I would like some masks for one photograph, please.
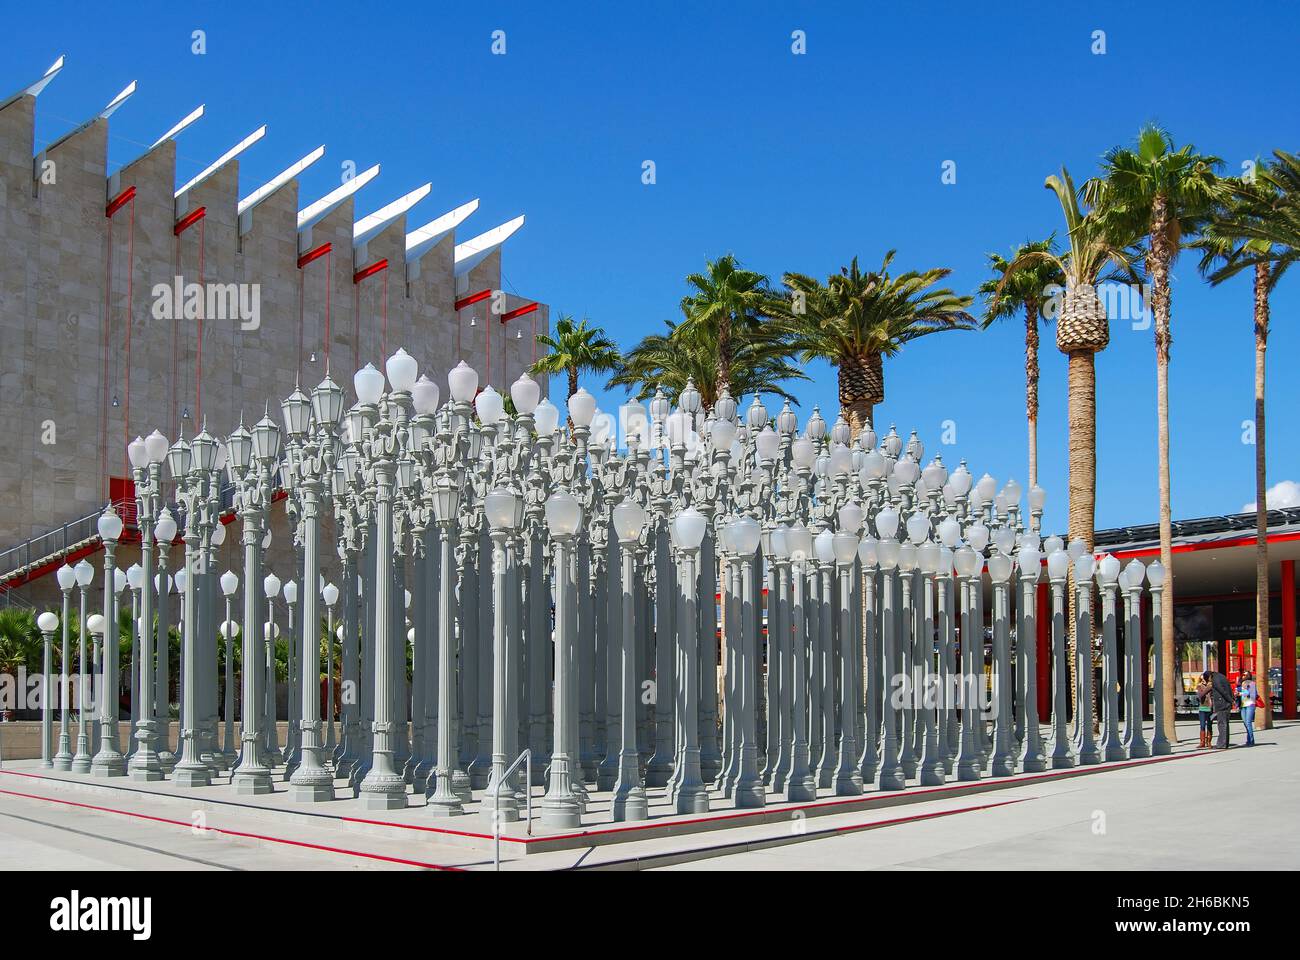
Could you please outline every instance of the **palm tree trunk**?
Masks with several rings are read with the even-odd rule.
[[[721,396],[724,389],[729,390],[732,359],[731,330],[732,324],[730,314],[725,311],[719,321],[718,336],[718,371],[715,392],[715,396]]]
[[[1037,423],[1039,407],[1038,398],[1039,367],[1038,358],[1039,343],[1038,322],[1038,305],[1031,301],[1026,304],[1026,331],[1025,338],[1026,404],[1028,435],[1028,481],[1030,489],[1037,484]]]
[[[1256,649],[1257,653],[1256,672],[1257,682],[1264,695],[1256,717],[1256,726],[1260,729],[1272,729],[1271,692],[1268,685],[1269,670],[1271,665],[1267,531],[1265,424],[1265,383],[1267,339],[1269,330],[1269,300],[1268,285],[1270,270],[1268,263],[1258,263],[1255,269],[1254,286],[1255,380],[1256,559]]]
[[[851,442],[855,441],[863,428],[873,423],[874,406],[884,401],[883,357],[879,352],[856,356],[844,355],[838,360],[838,394],[841,412],[851,427]]]
[[[1169,455],[1170,439],[1168,388],[1168,370],[1172,340],[1171,329],[1171,294],[1167,277],[1172,251],[1167,233],[1168,210],[1165,196],[1157,194],[1153,201],[1150,235],[1149,262],[1152,280],[1152,304],[1155,317],[1155,340],[1157,359],[1158,448],[1160,561],[1166,572],[1161,602],[1162,626],[1158,654],[1163,662],[1164,689],[1157,691],[1163,705],[1165,736],[1172,742],[1176,742],[1173,687],[1174,667],[1174,602],[1175,580],[1172,562],[1171,484]]]
[[[1095,355],[1090,349],[1069,352],[1067,374],[1068,458],[1068,538],[1082,540],[1091,552],[1094,540],[1096,454],[1095,445],[1096,428],[1095,409]],[[1078,719],[1077,687],[1078,681],[1076,668],[1077,648],[1074,626],[1076,621],[1077,593],[1073,585],[1074,575],[1072,567],[1068,575],[1067,661],[1069,676],[1071,715]]]

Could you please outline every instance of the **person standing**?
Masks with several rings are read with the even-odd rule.
[[[1231,685],[1226,676],[1220,672],[1207,670],[1202,674],[1202,680],[1211,683],[1210,697],[1217,733],[1217,742],[1213,745],[1217,749],[1228,749],[1230,745],[1229,740],[1229,714],[1234,701],[1234,693]]]
[[[1246,746],[1255,746],[1253,726],[1257,707],[1262,701],[1253,673],[1245,670],[1239,682],[1238,693],[1240,700],[1240,712],[1246,735]]]
[[[1213,709],[1211,699],[1212,685],[1207,676],[1203,674],[1196,686],[1195,692],[1198,700],[1198,716],[1200,729],[1199,748],[1205,749],[1212,746],[1212,735]]]

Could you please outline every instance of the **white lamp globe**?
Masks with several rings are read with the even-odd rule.
[[[39,630],[44,634],[51,634],[59,627],[59,617],[51,611],[46,611],[37,616],[37,625]]]
[[[940,553],[940,545],[932,541],[925,541],[919,545],[918,550],[919,565],[923,573],[933,575],[939,573]]]
[[[1146,568],[1138,559],[1132,559],[1125,569],[1128,576],[1128,584],[1130,588],[1140,588],[1146,577]]]
[[[897,541],[892,539],[880,539],[876,545],[876,556],[879,567],[885,571],[894,569],[898,564],[901,547]]]
[[[1082,587],[1092,579],[1097,566],[1095,561],[1091,554],[1085,552],[1074,561],[1075,575],[1076,584]]]
[[[517,497],[512,491],[502,488],[496,488],[488,492],[484,500],[484,510],[490,527],[494,530],[508,530],[513,526],[517,502]]]
[[[515,407],[520,415],[531,415],[538,405],[540,397],[540,385],[526,373],[521,373],[520,377],[510,386],[510,395]]]
[[[791,559],[796,562],[805,562],[812,553],[812,535],[800,520],[790,527],[787,536],[787,543],[790,553]]]
[[[146,444],[142,437],[137,435],[127,446],[128,458],[133,467],[137,469],[142,469],[147,466],[149,462]]]
[[[1056,581],[1064,580],[1068,574],[1070,563],[1069,554],[1059,548],[1048,553],[1047,560],[1049,579]]]
[[[283,585],[282,594],[287,604],[296,604],[298,597],[298,587],[296,581],[290,580]]]
[[[154,532],[155,539],[165,545],[171,544],[175,539],[177,532],[177,526],[174,518],[168,510],[164,509],[160,514],[159,518],[155,525]]]
[[[164,460],[170,446],[170,441],[156,429],[145,438],[145,443],[149,464],[159,464]]]
[[[493,427],[502,417],[504,410],[504,400],[489,383],[474,400],[475,409],[482,424]]]
[[[114,588],[116,592],[120,593],[128,586],[128,580],[125,571],[117,567],[113,572]]]
[[[334,583],[329,583],[324,586],[321,591],[322,597],[327,607],[332,607],[337,601],[339,597],[339,589]]]
[[[904,573],[909,573],[917,569],[919,562],[919,557],[917,547],[908,541],[900,544],[898,555],[898,565],[900,570]]]
[[[877,480],[885,476],[887,469],[887,463],[885,457],[877,450],[872,449],[866,452],[863,459],[863,465],[860,472],[869,480]]]
[[[682,549],[693,550],[698,549],[704,538],[707,527],[707,520],[704,515],[693,507],[689,507],[677,513],[672,519],[672,523],[677,542]]]
[[[547,398],[543,398],[537,405],[534,411],[534,419],[537,432],[539,436],[548,436],[557,429],[559,421],[559,409]]]
[[[1121,562],[1111,554],[1104,554],[1097,566],[1097,575],[1101,584],[1108,585],[1116,583],[1121,569]]]
[[[969,578],[974,576],[978,571],[981,562],[978,554],[968,546],[962,546],[954,551],[953,562],[957,575],[962,578]]]
[[[975,489],[982,503],[987,503],[991,501],[997,491],[995,479],[986,472],[975,485]]]
[[[210,538],[213,546],[221,546],[225,541],[227,533],[226,530],[226,524],[223,522],[218,522],[212,531]]]
[[[99,516],[97,522],[98,533],[102,540],[115,543],[120,537],[123,527],[122,519],[113,511],[111,504]]]
[[[731,527],[732,547],[740,557],[752,557],[756,551],[761,540],[761,526],[757,520],[748,516],[743,516],[732,522]]]
[[[105,622],[104,617],[100,614],[96,613],[89,616],[87,620],[87,630],[92,634],[101,636],[104,632],[104,626]]]
[[[818,561],[824,564],[834,563],[836,559],[833,542],[834,532],[828,529],[819,532],[814,539],[814,550]]]
[[[273,598],[279,595],[281,588],[281,581],[275,574],[271,573],[264,578],[263,586],[266,597]]]
[[[1088,552],[1088,547],[1085,541],[1078,538],[1076,538],[1069,541],[1067,551],[1073,562],[1077,562],[1078,558]]]
[[[1016,536],[1014,529],[1004,526],[996,529],[993,533],[992,537],[996,550],[1009,557],[1015,546]]]
[[[1012,571],[1012,561],[1010,557],[1004,554],[996,552],[988,559],[988,568],[990,579],[995,583],[1005,583],[1009,578]]]
[[[780,441],[779,435],[768,425],[763,427],[755,439],[757,452],[760,460],[769,461],[774,460],[778,452]]]
[[[1025,546],[1017,553],[1017,561],[1023,578],[1038,580],[1041,574],[1041,554],[1035,546]]]
[[[875,519],[876,532],[882,540],[893,540],[897,532],[899,523],[899,512],[891,506],[888,506],[878,512]]]
[[[77,580],[75,567],[66,564],[59,567],[56,572],[56,578],[61,590],[67,591],[72,589],[76,584]]]
[[[1012,478],[1007,481],[1002,491],[1008,506],[1013,507],[1018,506],[1021,497],[1022,489],[1017,481]]]
[[[1035,484],[1030,487],[1028,496],[1028,500],[1031,510],[1040,512],[1044,509],[1047,493],[1041,486]]]
[[[926,541],[930,531],[930,522],[928,516],[922,511],[915,511],[909,517],[906,524],[908,537],[911,542],[918,545]]]
[[[264,639],[271,641],[279,638],[281,632],[279,625],[269,621],[264,624]]]
[[[572,536],[580,526],[582,513],[580,503],[565,490],[558,490],[547,499],[545,509],[548,526],[553,536]]]
[[[418,368],[417,361],[400,346],[395,353],[389,357],[386,363],[386,371],[389,383],[393,391],[398,392],[410,393],[417,380]]]
[[[852,466],[852,454],[848,447],[841,443],[831,449],[831,471],[836,476],[844,476],[848,474]]]
[[[941,543],[951,549],[955,549],[960,541],[961,537],[961,529],[960,524],[953,516],[947,516],[940,522],[937,532]]]
[[[1147,578],[1152,588],[1154,589],[1163,587],[1165,578],[1165,568],[1158,560],[1149,565],[1146,572]]]
[[[769,555],[772,560],[784,560],[789,558],[789,548],[787,538],[788,526],[784,524],[779,524],[771,530],[768,540]]]
[[[596,402],[594,396],[581,386],[568,400],[568,410],[570,418],[576,427],[589,427],[595,414]]]
[[[365,367],[354,374],[354,389],[359,403],[372,406],[378,404],[383,392],[384,382],[384,377],[371,363],[367,363]]]
[[[454,402],[464,404],[472,401],[478,389],[478,373],[462,359],[448,374],[448,381],[449,391]]]
[[[422,373],[411,389],[413,407],[417,415],[430,415],[436,413],[440,398],[440,392],[438,384]]]
[[[239,580],[238,576],[232,570],[227,570],[220,576],[220,586],[224,595],[228,597],[233,596],[238,588]]]
[[[857,535],[844,531],[833,534],[832,546],[836,562],[842,566],[846,566],[852,563],[857,557],[859,542]]]
[[[1043,551],[1049,555],[1054,552],[1064,549],[1064,540],[1060,537],[1056,535],[1047,537],[1042,546]]]
[[[863,537],[860,542],[857,549],[858,557],[863,566],[869,568],[874,566],[877,562],[877,556],[878,542],[872,537],[868,535]]]
[[[735,441],[737,433],[736,423],[728,419],[714,419],[710,431],[710,439],[715,449],[729,451]]]
[[[126,570],[126,576],[127,582],[133,590],[140,590],[144,584],[144,572],[142,567],[138,564],[133,564]]]
[[[615,506],[613,513],[613,522],[620,541],[630,542],[639,538],[644,527],[647,515],[645,509],[634,500],[626,499]]]
[[[987,545],[989,540],[989,529],[981,522],[976,522],[967,529],[967,540],[973,550],[978,553],[982,553]]]
[[[806,437],[799,437],[794,440],[791,449],[792,460],[797,468],[810,469],[817,458],[815,446],[812,441]]]
[[[853,501],[849,501],[842,506],[838,512],[839,527],[842,531],[857,535],[862,527],[864,515],[863,507]]]

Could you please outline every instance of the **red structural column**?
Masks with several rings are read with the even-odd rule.
[[[1280,662],[1282,678],[1283,706],[1283,716],[1288,719],[1297,718],[1296,653],[1296,593],[1295,560],[1283,560],[1281,564],[1282,608],[1282,629]]]
[[[1150,617],[1151,598],[1149,594],[1143,594],[1140,598],[1139,612],[1141,644],[1139,649],[1142,685],[1142,714],[1144,719],[1151,719],[1150,688],[1150,661],[1149,654],[1152,642]],[[1158,649],[1154,655],[1160,655]]]
[[[1036,679],[1038,703],[1038,715],[1041,721],[1049,717],[1052,700],[1051,695],[1051,622],[1052,618],[1048,583],[1040,582],[1037,586],[1037,611],[1036,615],[1037,635]]]

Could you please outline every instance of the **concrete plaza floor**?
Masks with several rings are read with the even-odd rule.
[[[1175,759],[1096,768],[1069,778],[1032,776],[931,791],[913,789],[836,806],[828,796],[814,808],[773,803],[767,816],[722,822],[727,811],[717,810],[712,823],[676,824],[666,815],[655,828],[610,841],[611,825],[598,815],[589,835],[561,837],[536,826],[526,848],[521,838],[504,843],[502,869],[964,869],[968,868],[1187,869],[1240,866],[1232,836],[1268,837],[1269,867],[1292,869],[1300,860],[1300,827],[1294,826],[1295,790],[1300,784],[1300,724],[1289,723],[1260,736],[1258,748],[1197,755],[1185,738]],[[463,837],[434,831],[419,805],[391,814],[362,814],[351,799],[318,806],[258,803],[246,805],[219,800],[229,787],[189,792],[168,785],[41,778],[36,761],[18,761],[0,769],[0,868],[99,870],[146,869],[493,869],[492,844],[481,815],[432,822],[464,832]],[[1195,738],[1193,724],[1180,724],[1180,736]]]

